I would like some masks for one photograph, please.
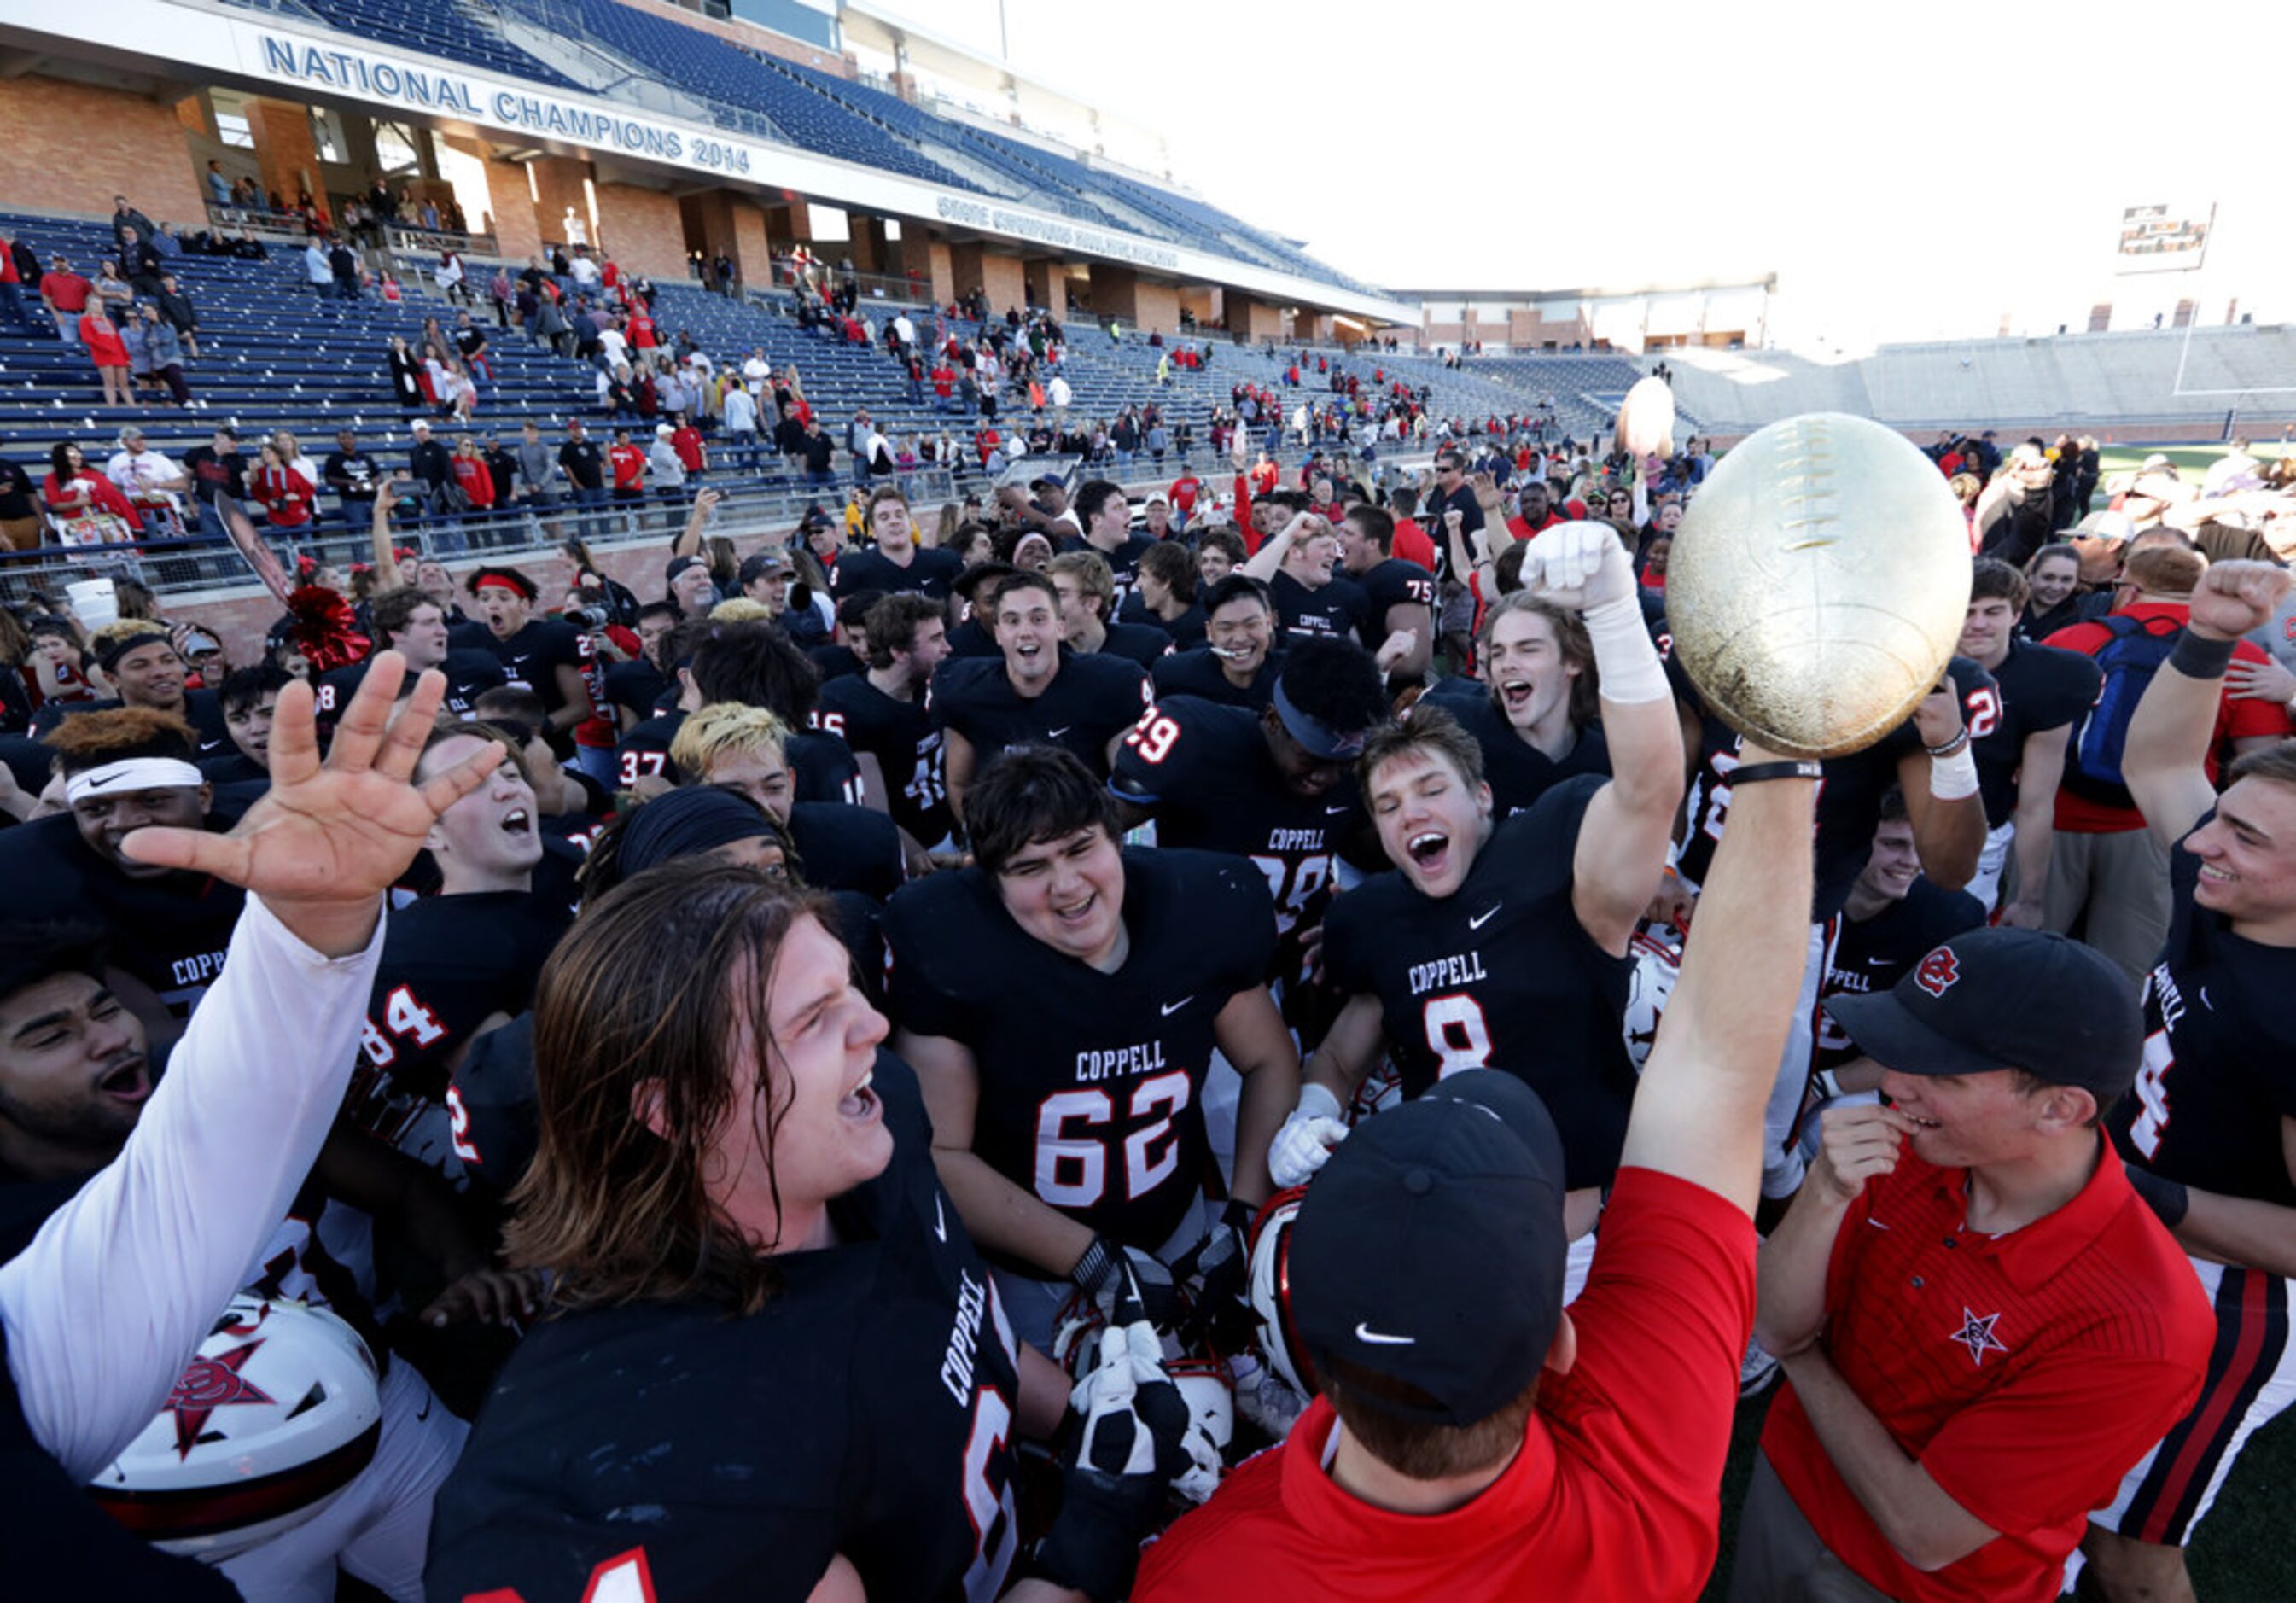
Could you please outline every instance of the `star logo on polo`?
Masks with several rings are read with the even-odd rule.
[[[1975,1365],[1980,1368],[1987,1352],[2006,1352],[2009,1349],[1994,1336],[1994,1329],[2001,1315],[1997,1313],[1980,1317],[1964,1306],[1963,1327],[1957,1331],[1949,1333],[1948,1339],[1959,1343],[1967,1348]]]
[[[161,1407],[176,1415],[176,1445],[180,1458],[186,1458],[204,1429],[215,1408],[243,1404],[270,1404],[275,1400],[240,1376],[239,1371],[266,1338],[258,1338],[214,1357],[196,1357],[188,1364]]]

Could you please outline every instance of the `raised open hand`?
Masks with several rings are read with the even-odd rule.
[[[405,872],[439,815],[480,783],[504,754],[494,745],[419,786],[411,778],[446,689],[443,675],[426,671],[395,717],[391,713],[406,663],[398,653],[378,654],[340,719],[326,761],[320,761],[312,689],[305,683],[290,684],[279,695],[269,750],[272,786],[226,835],[168,826],[137,830],[121,843],[127,855],[145,862],[213,875],[256,893],[306,943],[334,956],[358,949],[369,937],[381,895]]]

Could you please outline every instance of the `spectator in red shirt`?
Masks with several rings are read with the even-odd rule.
[[[493,476],[474,437],[466,435],[459,440],[449,466],[455,481],[465,498],[468,511],[482,513],[491,510],[496,504],[496,493]]]
[[[1390,510],[1395,521],[1394,555],[1404,561],[1410,562],[1431,572],[1436,571],[1435,549],[1431,538],[1415,521],[1419,496],[1414,489],[1398,489],[1390,497]]]
[[[1180,476],[1174,481],[1168,492],[1169,502],[1174,511],[1177,525],[1184,530],[1204,488],[1202,481],[1192,472],[1184,470]]]
[[[300,528],[311,522],[315,489],[308,479],[286,464],[278,448],[267,440],[260,446],[261,465],[247,477],[250,495],[265,507],[269,526],[275,529]]]
[[[37,287],[40,300],[53,319],[61,341],[69,345],[79,342],[78,323],[94,290],[91,282],[73,270],[68,258],[59,252],[53,257],[50,270],[41,277]]]
[[[1549,488],[1544,480],[1533,478],[1524,481],[1518,493],[1516,514],[1507,519],[1507,527],[1517,539],[1527,540],[1544,530],[1564,521],[1549,505]]]
[[[2099,720],[2117,722],[2122,736],[2144,686],[2132,676],[2114,671],[2112,659],[2138,630],[2165,643],[2185,626],[2192,593],[2206,569],[2205,560],[2172,531],[2157,531],[2134,541],[2120,581],[2121,604],[2114,613],[2059,629],[2042,644],[2098,658],[2107,670],[2100,705],[2073,734],[2055,810],[2055,839],[2043,912],[2045,928],[2066,933],[2086,916],[2084,939],[2139,980],[2156,962],[2169,929],[2171,903],[2168,851],[2150,829],[2124,785],[2083,768],[2083,752],[2095,752],[2104,730]],[[2290,734],[2289,711],[2276,702],[2234,697],[2227,687],[2220,698],[2206,772],[2213,784],[2227,743],[2234,756],[2267,748]],[[2234,647],[2234,661],[2261,665],[2269,660],[2260,647],[2243,640]]]
[[[15,262],[15,243],[12,234],[0,230],[0,315],[4,315],[12,327],[29,333],[31,328],[23,297],[23,277]]]
[[[102,382],[104,406],[135,407],[130,374],[130,356],[120,333],[101,307],[93,305],[77,319],[79,342],[86,349]]]
[[[1835,1108],[1824,1114],[1821,1148],[1789,1213],[1761,1249],[1758,1340],[1782,1360],[1788,1385],[1772,1408],[1738,1532],[1733,1603],[1803,1597],[2052,1603],[2092,1510],[2198,1394],[2214,1342],[2214,1312],[2184,1254],[2129,1181],[2100,1121],[2136,1080],[2146,1032],[2134,991],[2103,955],[2057,934],[1979,927],[1932,950],[1888,992],[1829,998],[1828,1015],[1882,1070],[1887,1104]],[[1872,1591],[1849,1590],[1844,1569]]]
[[[1144,1555],[1136,1597],[1147,1603],[1299,1596],[1374,1599],[1554,1598],[1685,1599],[1696,1596],[1718,1550],[1718,1485],[1751,1316],[1762,1114],[1804,967],[1816,785],[1782,763],[1765,779],[1741,783],[1664,1022],[1636,1094],[1620,1169],[1585,1291],[1566,1313],[1562,1306],[1566,1237],[1561,1143],[1537,1096],[1513,1075],[1470,1069],[1355,1129],[1307,1188],[1288,1233],[1264,1226],[1255,1253],[1285,1250],[1286,1313],[1322,1391],[1278,1449],[1252,1459]],[[1364,760],[1417,761],[1429,772],[1457,759],[1401,726],[1374,735]]]
[[[646,466],[646,454],[633,443],[630,431],[625,428],[614,431],[613,443],[608,452],[612,481],[612,497],[618,501],[636,501],[644,497]]]
[[[625,331],[631,347],[642,350],[654,349],[659,343],[656,324],[641,301],[632,312]]]
[[[678,413],[674,417],[675,426],[669,442],[676,454],[689,481],[696,481],[707,469],[707,454],[702,437],[684,413]]]
[[[62,441],[52,448],[52,470],[43,481],[43,501],[56,515],[67,519],[76,519],[96,514],[107,514],[124,519],[131,530],[140,527],[140,519],[122,491],[104,474],[87,466],[78,445]]]

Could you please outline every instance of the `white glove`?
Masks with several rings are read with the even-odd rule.
[[[1582,612],[1634,595],[1636,581],[1630,560],[1615,530],[1603,522],[1578,522],[1554,525],[1534,537],[1527,547],[1521,573],[1524,588],[1540,599]]]
[[[1327,1160],[1331,1152],[1349,1134],[1337,1097],[1324,1087],[1310,1084],[1302,1087],[1297,1106],[1280,1129],[1269,1147],[1268,1163],[1272,1180],[1279,1188],[1304,1185]]]

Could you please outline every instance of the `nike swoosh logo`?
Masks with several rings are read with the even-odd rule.
[[[1502,908],[1504,903],[1495,905],[1480,915],[1470,918],[1467,925],[1471,931],[1479,930]]]
[[[1190,1003],[1193,999],[1192,994],[1177,1002],[1162,1006],[1160,1009],[1161,1016],[1169,1017]]]
[[[1362,1342],[1372,1344],[1394,1345],[1415,1344],[1416,1338],[1411,1336],[1385,1334],[1374,1331],[1365,1323],[1359,1321],[1355,1329],[1356,1337]]]
[[[936,1194],[935,1200],[936,1221],[934,1229],[937,1239],[945,1244],[947,1238],[942,1202],[939,1196]]]
[[[1071,726],[1063,726],[1047,729],[1046,736],[1049,739],[1056,739],[1068,732]]]
[[[1350,808],[1346,805],[1332,807],[1328,807],[1324,810],[1327,817],[1342,815],[1349,811]]]
[[[100,790],[107,787],[119,776],[111,776],[100,778],[91,777],[84,782],[84,788],[89,790]]]
[[[423,1405],[415,1417],[415,1421],[419,1423],[426,1421],[430,1415],[432,1403],[432,1398],[426,1396]]]

